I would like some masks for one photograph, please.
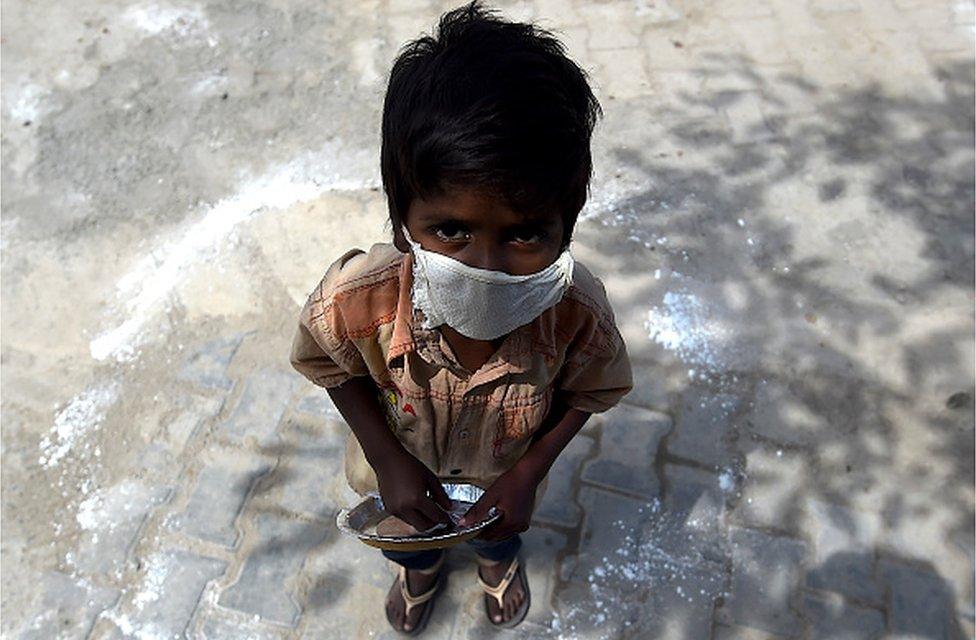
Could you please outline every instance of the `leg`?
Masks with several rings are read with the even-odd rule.
[[[400,567],[398,576],[388,593],[386,601],[386,612],[388,621],[397,630],[409,633],[415,631],[419,632],[426,622],[428,611],[433,605],[432,599],[410,605],[404,597],[404,589],[408,597],[418,597],[436,587],[440,574],[440,570],[445,554],[443,550],[432,550],[413,552],[382,550],[383,555]]]
[[[489,542],[473,539],[469,541],[478,555],[479,576],[484,583],[491,587],[498,587],[503,581],[511,566],[516,559],[522,544],[521,538],[517,534],[509,538],[496,542]],[[517,613],[523,618],[527,607],[528,592],[523,584],[524,572],[520,564],[501,595],[503,606],[499,606],[498,600],[486,591],[485,602],[489,617],[494,624],[504,624],[513,620]],[[514,621],[516,625],[521,619]]]
[[[472,538],[466,542],[472,547],[479,557],[494,563],[511,560],[518,552],[521,549],[522,543],[521,537],[517,534],[500,541],[487,541],[476,538]]]
[[[380,550],[387,559],[405,567],[410,570],[421,570],[428,569],[436,564],[440,559],[444,552],[439,549],[416,551],[406,551]]]

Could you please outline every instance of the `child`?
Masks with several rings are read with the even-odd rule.
[[[393,243],[374,244],[367,253],[354,248],[332,263],[302,310],[291,354],[293,367],[327,391],[350,427],[344,471],[351,487],[361,494],[378,490],[388,510],[418,530],[449,522],[443,481],[472,482],[486,491],[460,524],[480,521],[494,506],[502,517],[470,542],[479,557],[478,581],[484,590],[487,616],[497,626],[514,626],[524,618],[531,598],[518,551],[554,460],[592,414],[613,407],[632,387],[631,366],[602,283],[568,253],[573,227],[586,198],[591,171],[590,136],[600,109],[581,69],[567,58],[560,42],[534,25],[505,22],[473,2],[441,17],[436,38],[425,36],[406,45],[393,65],[384,104],[381,157],[383,182],[393,229]],[[422,631],[430,614],[444,551],[382,552],[400,568],[386,601],[386,615],[395,630],[412,634]]]

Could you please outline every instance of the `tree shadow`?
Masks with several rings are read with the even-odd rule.
[[[641,382],[626,402],[669,412],[679,432],[687,394],[732,394],[744,400],[715,434],[731,433],[724,461],[683,459],[679,462],[735,472],[739,491],[755,482],[749,465],[758,451],[779,447],[802,457],[805,462],[780,508],[785,532],[790,514],[803,513],[810,499],[868,510],[880,516],[883,531],[913,532],[933,517],[971,546],[973,538],[973,375],[969,352],[972,339],[974,223],[973,60],[947,60],[931,70],[943,88],[943,97],[893,96],[876,83],[850,88],[822,88],[792,73],[768,76],[741,56],[711,56],[693,73],[719,89],[679,95],[679,103],[656,108],[645,99],[615,102],[608,116],[611,159],[624,179],[606,186],[616,197],[599,201],[582,215],[575,238],[595,270],[606,278],[621,329],[650,339],[627,341],[635,367],[655,369],[659,381]],[[931,572],[946,586],[952,580],[940,577],[955,555],[932,559]],[[754,105],[755,118],[725,119],[739,103]],[[892,537],[889,550],[913,558],[902,538]],[[937,551],[931,546],[912,549],[916,561]],[[772,474],[767,484],[783,483],[783,476]],[[665,444],[659,455],[673,460]],[[781,394],[763,394],[773,385]],[[954,599],[951,587],[939,593]]]

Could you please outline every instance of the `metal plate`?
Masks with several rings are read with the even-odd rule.
[[[404,536],[380,535],[375,532],[376,526],[390,515],[384,508],[381,496],[369,493],[366,498],[352,508],[340,510],[337,519],[337,526],[343,534],[355,537],[370,546],[390,550],[415,551],[449,547],[474,537],[483,529],[501,517],[500,513],[493,509],[485,519],[478,523],[441,533],[434,532]],[[483,488],[467,483],[442,483],[447,495],[454,503],[467,504],[468,508],[476,502],[484,492]]]

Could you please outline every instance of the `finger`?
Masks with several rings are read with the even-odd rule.
[[[415,509],[421,513],[432,522],[430,526],[434,524],[452,524],[448,515],[443,511],[429,498],[426,498],[415,505]]]
[[[489,509],[494,505],[494,498],[486,492],[480,499],[476,501],[462,517],[459,522],[460,527],[479,522],[485,518]]]
[[[403,510],[403,512],[397,516],[402,520],[406,522],[418,531],[423,531],[429,529],[434,523],[426,515],[414,508]]]
[[[432,498],[439,506],[448,511],[451,509],[452,505],[451,501],[440,481],[435,478],[429,484],[429,490]]]

